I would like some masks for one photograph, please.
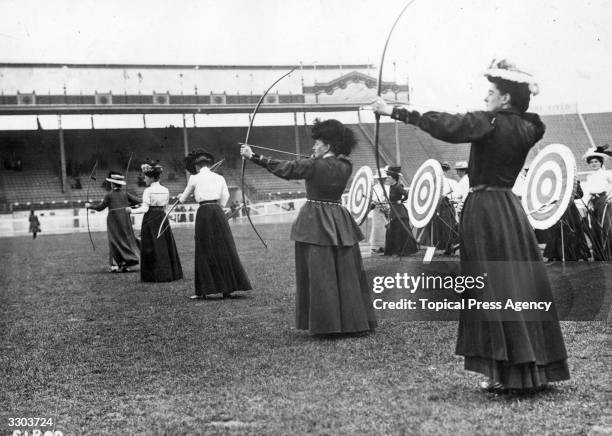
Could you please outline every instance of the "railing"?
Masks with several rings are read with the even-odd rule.
[[[40,210],[36,212],[41,225],[41,235],[79,233],[87,231],[87,210],[81,207],[76,209]],[[269,223],[288,222],[292,221],[307,199],[303,198],[274,201],[252,204],[248,205],[251,218],[255,223]],[[0,216],[0,237],[5,237],[25,235],[29,233],[29,211],[23,210]],[[193,227],[199,204],[183,204],[184,211],[174,211],[170,216],[172,228]],[[107,230],[106,220],[108,211],[106,210],[99,212],[89,210],[89,227],[92,232]],[[245,223],[247,219],[244,210],[240,210],[235,217],[230,218],[230,223]],[[144,214],[135,214],[130,217],[136,230],[140,228]],[[226,207],[226,213],[230,214],[230,209]]]

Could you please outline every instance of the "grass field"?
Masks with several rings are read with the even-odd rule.
[[[562,323],[573,378],[535,396],[483,394],[475,388],[480,376],[464,371],[462,359],[453,354],[457,322],[403,322],[383,318],[375,335],[333,339],[315,338],[294,329],[294,286],[293,243],[288,240],[288,225],[259,225],[271,247],[265,251],[246,225],[233,227],[238,248],[255,290],[236,299],[195,301],[186,298],[193,293],[193,230],[175,230],[186,279],[168,284],[142,284],[138,273],[108,274],[106,233],[94,234],[97,251],[92,253],[87,234],[0,239],[2,275],[0,334],[0,395],[2,399],[0,432],[10,435],[9,417],[54,417],[56,428],[67,434],[566,434],[608,434],[612,433],[610,325],[603,321]],[[365,260],[367,268],[381,259]]]

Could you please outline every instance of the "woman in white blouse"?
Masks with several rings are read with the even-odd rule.
[[[611,153],[607,151],[608,145],[604,145],[595,148],[591,148],[585,153],[584,157],[590,168],[595,171],[588,175],[586,181],[582,186],[584,193],[583,202],[588,205],[589,213],[588,234],[592,244],[593,254],[594,261],[607,261],[612,260],[612,175],[605,168],[604,163]]]
[[[251,290],[251,284],[239,258],[231,231],[222,207],[226,205],[229,198],[229,194],[226,182],[222,176],[211,171],[210,167],[214,162],[214,157],[209,153],[201,151],[194,151],[185,158],[186,169],[191,173],[187,186],[179,198],[181,203],[185,203],[192,194],[200,205],[196,213],[195,232],[195,294],[191,299],[205,299],[208,294],[222,294],[223,298],[227,298],[235,291],[244,291]]]
[[[159,227],[165,215],[165,209],[169,201],[169,190],[158,182],[164,169],[156,162],[145,162],[141,167],[148,187],[144,190],[141,206],[135,209],[127,208],[128,213],[144,213],[141,229],[141,282],[166,282],[178,280],[183,278],[181,265],[172,230],[168,227],[158,239],[157,235]]]

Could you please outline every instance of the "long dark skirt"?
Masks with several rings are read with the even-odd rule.
[[[408,213],[403,205],[394,204],[392,207],[393,209],[390,214],[391,220],[386,232],[384,255],[394,255],[405,256],[417,252],[418,248],[416,240],[411,231],[405,230],[411,228]]]
[[[593,257],[595,261],[612,261],[612,202],[608,201],[606,195],[598,195],[591,198],[586,226],[586,230],[592,245]]]
[[[438,206],[437,211],[430,223],[420,230],[418,237],[419,243],[423,245],[434,246],[438,249],[448,250],[453,244],[457,242],[457,223],[455,210],[448,197],[442,197]]]
[[[109,264],[121,267],[125,267],[139,264],[140,241],[135,236],[130,218],[126,211],[122,209],[109,211],[107,218],[107,231],[109,246]]]
[[[178,280],[184,278],[178,253],[172,231],[169,225],[161,236],[157,238],[160,225],[165,215],[164,207],[151,207],[143,217],[141,229],[141,281],[146,282],[168,282]]]
[[[231,231],[223,211],[218,204],[204,204],[199,207],[196,214],[195,231],[195,286],[196,294],[200,296],[220,293],[224,295],[228,295],[235,291],[244,291],[253,289],[239,258]]]
[[[579,212],[574,202],[571,201],[566,212],[558,223],[546,231],[546,240],[547,244],[543,254],[544,257],[550,260],[563,260],[563,253],[565,253],[565,261],[589,260],[590,253],[582,225],[582,220]]]
[[[359,244],[345,247],[315,245],[295,241],[296,280],[296,324],[298,329],[307,330],[312,334],[321,334],[344,333],[373,331],[376,326],[376,320],[360,252]]]
[[[469,293],[466,297],[480,300],[553,301],[550,285],[532,228],[517,197],[509,191],[484,191],[468,194],[460,224],[462,274],[468,275],[476,271],[487,273],[484,289]],[[520,311],[509,321],[498,311],[471,311],[466,309],[461,312],[456,350],[457,354],[465,356],[465,368],[485,375],[501,383],[507,388],[520,389],[535,388],[551,382],[569,379],[566,351],[559,323],[556,319],[556,312],[551,312],[548,317],[531,317]]]

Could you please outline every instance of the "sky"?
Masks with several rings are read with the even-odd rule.
[[[207,64],[320,64],[379,63],[387,34],[406,0],[172,0],[120,0],[0,0],[0,62]],[[416,0],[403,15],[391,37],[383,69],[384,80],[410,81],[414,107],[454,110],[482,109],[487,86],[482,74],[493,57],[509,58],[538,78],[542,93],[531,102],[535,106],[578,107],[582,113],[612,110],[612,2],[605,0]]]

